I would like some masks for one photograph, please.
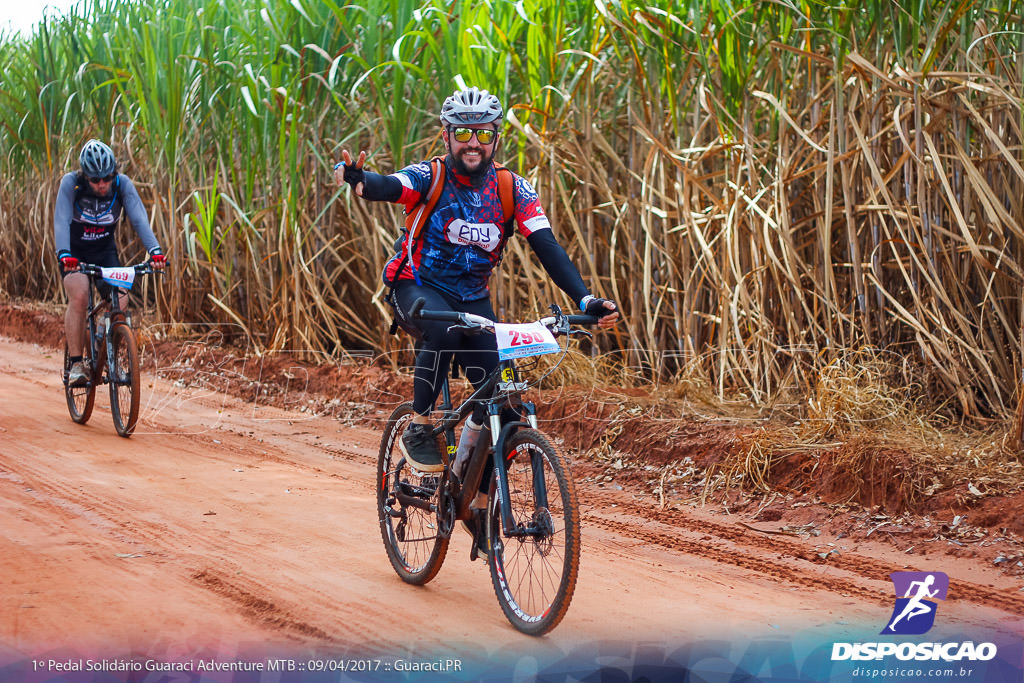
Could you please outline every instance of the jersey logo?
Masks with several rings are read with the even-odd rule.
[[[94,225],[84,224],[82,227],[81,241],[94,241],[106,238],[110,234],[109,225]]]
[[[462,219],[455,219],[448,223],[446,230],[447,238],[450,243],[462,245],[473,245],[483,249],[488,252],[493,252],[501,242],[501,232],[500,227],[492,223],[479,224],[466,222]]]

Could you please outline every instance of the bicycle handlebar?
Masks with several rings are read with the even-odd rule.
[[[100,276],[103,267],[97,265],[85,263],[79,263],[79,271],[88,276]],[[161,271],[152,269],[152,262],[148,261],[143,263],[132,266],[125,266],[133,269],[138,274],[161,274]]]
[[[482,329],[493,331],[495,322],[483,317],[474,314],[451,311],[442,311],[424,310],[425,298],[419,297],[410,308],[410,317],[414,319],[424,319],[455,323],[468,328]],[[556,315],[543,317],[538,321],[547,327],[557,326],[556,332],[566,332],[571,325],[586,326],[597,325],[600,319],[596,316],[583,314],[564,315],[557,306],[552,306]]]
[[[570,325],[590,326],[598,324],[600,319],[596,316],[584,314],[572,314],[564,316]]]
[[[426,319],[458,323],[465,323],[463,316],[468,314],[459,313],[454,311],[440,311],[422,310],[425,303],[425,298],[421,297],[415,300],[410,310],[410,316],[414,319]]]

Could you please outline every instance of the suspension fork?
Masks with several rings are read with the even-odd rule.
[[[131,330],[127,309],[121,309],[120,300],[122,293],[120,289],[112,286],[108,306],[108,310],[104,312],[103,319],[105,337],[108,381],[112,384],[126,384],[127,378],[121,376],[121,369],[117,363],[113,341],[113,332],[120,324]]]
[[[502,426],[497,431],[493,428],[500,423],[501,406],[493,403],[489,407],[489,416],[493,434],[498,434],[494,439],[493,457],[497,492],[503,533],[506,536],[529,536],[533,534],[531,530],[517,525],[512,515],[508,478],[508,462],[504,456],[506,442],[519,427],[536,428],[536,411],[533,402],[522,402],[517,406],[521,414],[525,413],[526,421],[511,421]],[[546,486],[543,474],[543,463],[537,461],[541,454],[532,454],[533,483],[534,495],[538,506],[547,507]]]

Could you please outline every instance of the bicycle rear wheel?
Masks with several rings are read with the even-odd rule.
[[[501,522],[500,502],[496,493],[496,480],[492,478],[487,516],[489,553],[488,559],[493,587],[503,612],[515,628],[524,633],[539,636],[553,629],[566,614],[573,595],[578,574],[580,547],[579,515],[574,483],[558,450],[544,435],[534,429],[520,429],[504,444],[504,459],[508,472],[509,495],[514,527],[527,532],[522,535],[504,535]]]
[[[136,426],[139,412],[140,396],[140,384],[138,352],[134,336],[130,327],[124,323],[118,323],[113,326],[111,333],[113,356],[108,359],[108,374],[111,410],[115,429],[121,437],[130,437]]]
[[[63,371],[62,375],[67,404],[71,418],[75,423],[84,424],[89,420],[93,410],[95,395],[95,384],[92,378],[96,377],[96,373],[92,373],[88,383],[84,386],[75,387],[68,384],[68,378],[71,366],[69,351],[65,342]],[[92,369],[93,361],[87,348],[84,360],[88,368]]]
[[[441,475],[420,473],[407,465],[399,445],[400,437],[412,420],[414,413],[411,403],[405,403],[397,408],[388,420],[381,442],[377,468],[377,504],[381,533],[389,560],[398,575],[409,584],[424,585],[436,576],[445,558],[450,538],[440,532],[437,512],[413,505],[412,500],[425,506],[431,504],[438,506]]]

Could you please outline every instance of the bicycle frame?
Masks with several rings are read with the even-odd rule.
[[[131,321],[127,311],[121,308],[120,301],[122,290],[111,285],[108,296],[99,298],[96,280],[100,275],[101,267],[82,263],[79,271],[88,277],[89,285],[89,303],[86,314],[88,325],[89,346],[92,360],[99,365],[97,361],[100,348],[98,344],[97,333],[99,325],[97,318],[98,313],[106,307],[102,317],[102,332],[104,340],[105,359],[113,356],[113,339],[111,333],[112,326],[122,321],[131,328]],[[133,267],[137,274],[146,274],[154,272],[148,264],[140,264]],[[110,380],[109,376],[101,375],[94,378],[96,384],[107,384]]]
[[[530,386],[523,376],[539,355],[555,354],[556,362],[568,349],[555,338],[586,333],[571,326],[598,324],[598,317],[566,315],[552,305],[553,315],[531,322],[502,324],[474,314],[448,310],[424,311],[422,298],[413,303],[408,317],[455,323],[448,331],[495,334],[497,358],[493,368],[457,406],[453,405],[450,378],[459,376],[457,365],[439,381],[440,406],[425,420],[419,419],[411,401],[395,406],[384,430],[377,461],[377,505],[381,535],[391,565],[404,582],[422,586],[436,577],[446,557],[456,520],[462,520],[473,539],[469,559],[483,559],[488,566],[492,585],[504,615],[517,630],[529,635],[544,635],[560,622],[569,607],[578,577],[580,549],[579,504],[568,461],[556,445],[537,426],[536,406],[524,397]],[[443,436],[447,447],[441,449],[441,466],[422,471],[410,463],[403,444],[395,444],[415,422],[430,422],[430,433],[437,442]],[[470,453],[458,453],[455,428],[472,414],[483,423]],[[486,496],[480,510],[472,506]],[[458,459],[459,473],[454,469],[452,459]]]
[[[455,508],[455,520],[469,520],[472,516],[470,506],[480,485],[489,455],[493,461],[503,534],[510,537],[535,536],[543,535],[544,531],[534,525],[522,526],[514,524],[509,491],[507,464],[503,457],[505,443],[519,427],[537,428],[536,407],[531,401],[522,401],[520,397],[527,387],[520,379],[513,359],[503,359],[481,384],[457,408],[452,406],[449,377],[444,377],[441,394],[442,402],[439,408],[445,415],[433,431],[435,437],[444,434],[447,446],[455,444],[454,430],[456,426],[468,417],[478,403],[486,407],[488,440],[482,432],[472,452],[457,493],[453,493]],[[546,486],[539,467],[535,467],[534,494],[540,505],[547,506]],[[439,505],[448,506],[443,497],[451,491],[449,484],[452,475],[446,447],[444,456],[445,468],[441,476],[440,485],[443,494]],[[598,320],[591,316],[562,316],[561,311],[556,309],[556,320],[592,324]],[[501,411],[508,404],[526,419],[501,423]],[[402,503],[431,508],[435,506],[399,493]],[[465,325],[471,318],[462,314],[445,312],[446,319]],[[412,316],[437,317],[437,313],[422,312],[422,304],[418,301],[413,305]]]

